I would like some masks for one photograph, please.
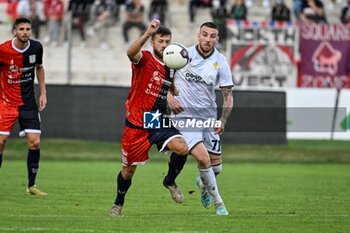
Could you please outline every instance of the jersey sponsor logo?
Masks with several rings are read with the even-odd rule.
[[[8,84],[17,84],[24,83],[32,81],[32,78],[26,78],[28,79],[16,80],[8,79]]]
[[[24,67],[20,69],[22,73],[23,72],[26,72],[31,70],[35,67],[33,66],[29,67]]]
[[[16,65],[11,65],[10,67],[9,65],[9,70],[11,73],[15,73],[19,72],[19,67]],[[12,78],[11,76],[10,78]]]
[[[164,99],[168,98],[167,97],[165,93],[166,91],[162,89],[161,88],[160,92],[157,93],[153,91],[149,88],[148,87],[145,91],[145,92],[147,95],[151,95],[157,98]]]
[[[186,76],[186,80],[193,82],[196,82],[205,83],[204,79],[200,76],[195,74],[190,73],[186,73],[185,76]]]
[[[29,61],[32,65],[33,64],[36,62],[36,55],[34,54],[35,55],[30,55],[29,57]]]
[[[154,82],[158,84],[159,85],[161,84],[162,80],[161,76],[160,78],[160,73],[159,71],[155,71],[153,74],[152,79],[151,77],[151,82]]]
[[[158,109],[157,111],[148,112],[144,112],[143,120],[144,120],[143,124],[143,128],[148,129],[159,129],[161,126],[161,114]]]

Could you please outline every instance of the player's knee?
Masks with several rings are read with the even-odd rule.
[[[214,165],[218,165],[222,163],[221,156],[216,156],[214,157],[211,153],[210,158],[211,165],[216,166]]]
[[[182,146],[179,150],[177,154],[181,156],[185,156],[189,154],[189,149],[187,145],[186,146]]]
[[[129,166],[127,167],[123,167],[122,171],[122,175],[125,180],[130,180],[133,176],[136,170],[133,166]]]
[[[188,155],[189,151],[189,149],[187,145],[188,144],[181,143],[183,144],[179,144],[176,148],[174,148],[173,152],[180,156],[184,156]]]
[[[197,156],[196,159],[198,163],[198,167],[201,168],[209,168],[210,166],[210,161],[208,157],[206,156]]]
[[[184,138],[181,137],[177,137],[173,139],[167,144],[168,149],[169,149],[174,153],[180,156],[185,156],[189,154],[189,149],[187,144]]]
[[[36,150],[40,149],[40,139],[35,139],[28,142],[29,149],[34,150]]]

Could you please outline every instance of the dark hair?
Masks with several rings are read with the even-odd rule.
[[[31,20],[27,18],[23,17],[19,17],[21,18],[17,18],[14,23],[13,28],[14,30],[19,24],[24,23],[29,23],[31,26]]]
[[[219,27],[217,26],[218,25],[212,22],[206,22],[204,23],[200,26],[200,29],[205,26],[211,28],[217,29],[219,32]]]
[[[151,39],[153,40],[156,35],[164,36],[165,35],[170,35],[171,37],[171,33],[170,29],[164,26],[159,26],[159,27],[156,32],[152,34]]]

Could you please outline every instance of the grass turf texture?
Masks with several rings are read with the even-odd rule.
[[[44,140],[39,175],[36,184],[50,195],[46,197],[35,197],[24,193],[26,180],[25,143],[21,140],[13,140],[8,142],[2,167],[0,171],[0,232],[319,232],[347,232],[350,228],[350,181],[349,146],[343,142],[292,141],[288,146],[233,146],[224,148],[225,154],[224,170],[218,179],[220,192],[230,212],[230,216],[216,216],[213,208],[208,210],[202,207],[199,201],[199,192],[193,183],[196,176],[196,165],[191,158],[180,175],[178,182],[185,194],[185,203],[181,206],[173,202],[168,191],[161,184],[167,168],[165,157],[158,154],[151,155],[151,160],[146,166],[139,166],[135,176],[123,210],[124,217],[112,218],[107,215],[115,197],[116,175],[120,168],[119,146],[109,143],[76,141]],[[79,159],[87,158],[93,161],[71,161],[57,160],[62,158]],[[246,159],[237,155],[237,151],[246,154]],[[327,154],[335,155],[334,159]],[[258,157],[259,151],[263,158]],[[95,161],[99,159],[107,161]]]
[[[224,161],[227,162],[259,162],[268,163],[273,162],[286,163],[350,163],[350,145],[349,141],[306,140],[290,140],[287,145],[232,145],[224,144],[222,148]],[[83,141],[77,140],[55,139],[42,140],[41,146],[42,150],[42,159],[47,160],[96,160],[100,161],[105,160],[120,161],[120,144],[112,142]],[[11,139],[7,143],[4,154],[4,159],[24,159],[26,156],[26,142],[22,139]],[[154,161],[162,161],[167,159],[167,157],[157,152],[153,146],[150,152],[150,158]]]

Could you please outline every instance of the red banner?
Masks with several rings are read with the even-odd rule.
[[[298,87],[327,88],[350,88],[350,25],[334,24],[300,24],[300,50],[301,60],[298,77]]]
[[[295,60],[296,53],[298,52],[298,44],[299,36],[295,27],[291,23],[275,22],[260,22],[238,21],[228,20],[228,28],[231,32],[231,37],[228,41],[228,56],[230,60],[230,66],[233,76],[234,85],[241,87],[261,87],[274,88],[295,87],[297,82],[297,68]]]

